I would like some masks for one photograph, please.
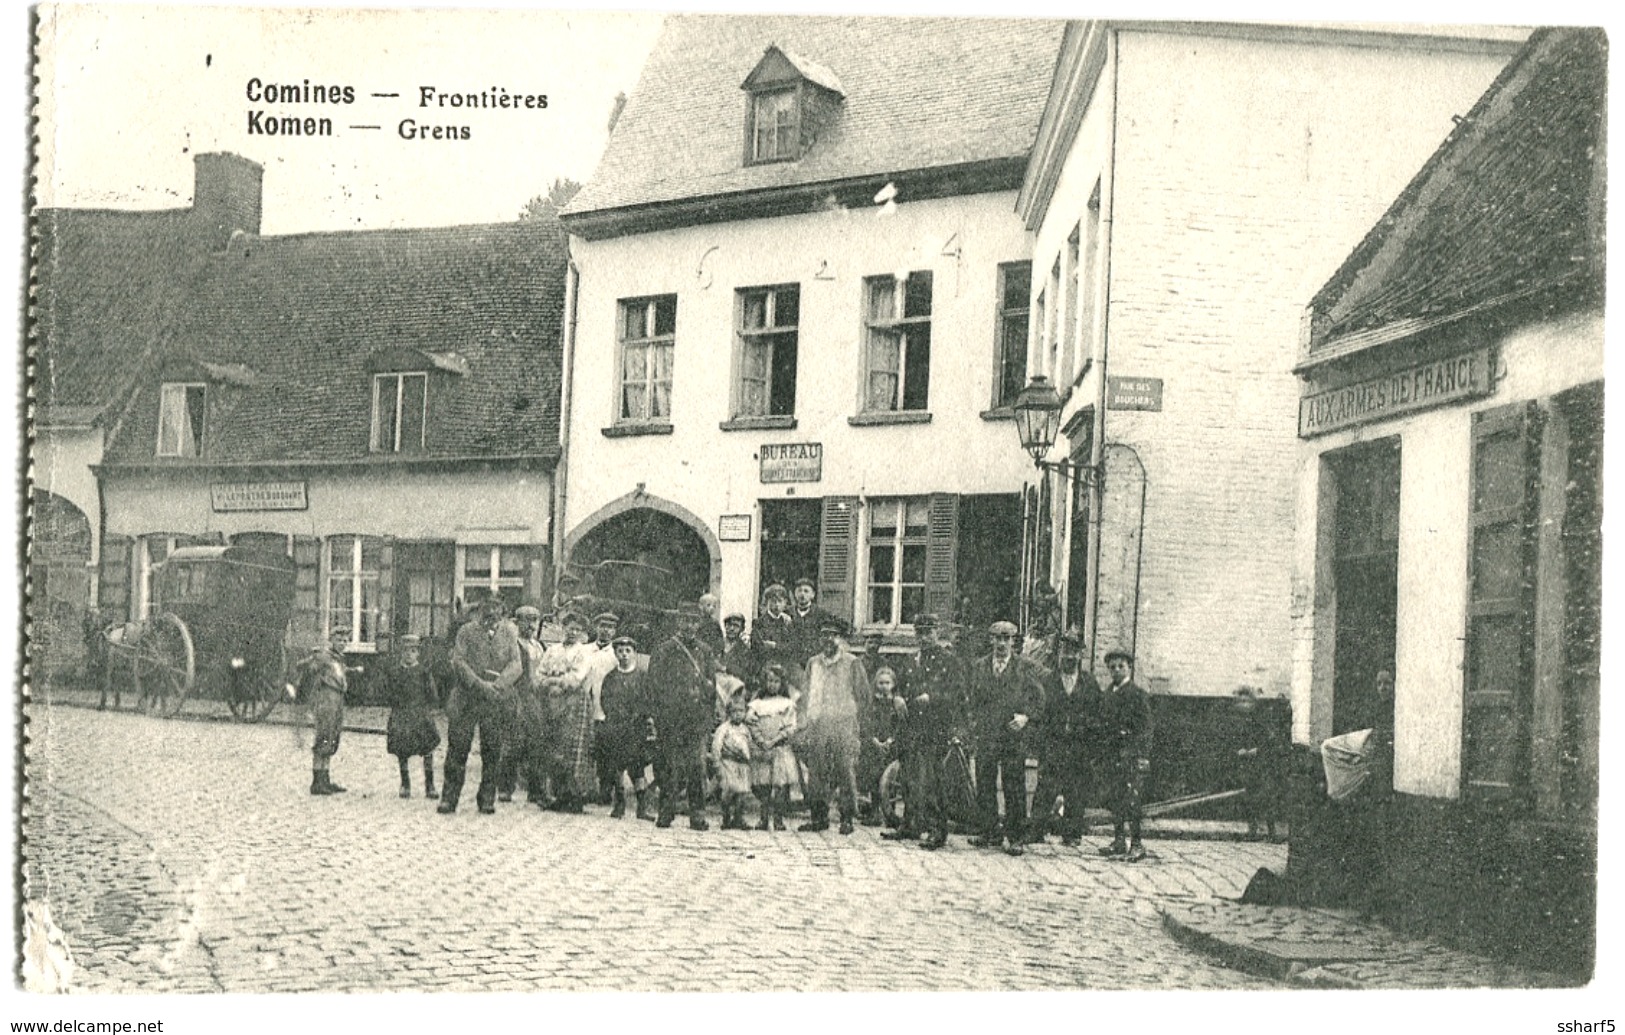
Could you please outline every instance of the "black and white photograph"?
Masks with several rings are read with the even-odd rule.
[[[29,73],[17,377],[18,581],[12,1030],[205,1031],[226,1024],[583,1024],[626,994],[653,1024],[704,1003],[709,1023],[826,1026],[1088,1025],[1364,1031],[1397,1017],[1497,1030],[1613,1032],[1600,865],[1607,28],[1536,9],[1106,16],[1072,8],[602,10],[52,5],[34,7],[14,56]],[[492,993],[551,994],[557,1021]]]

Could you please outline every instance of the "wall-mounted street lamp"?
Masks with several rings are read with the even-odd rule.
[[[1073,478],[1088,486],[1099,482],[1099,472],[1096,467],[1067,460],[1056,462],[1045,459],[1056,441],[1063,401],[1046,376],[1035,375],[1018,395],[1012,406],[1017,432],[1022,447],[1033,459],[1037,468]]]

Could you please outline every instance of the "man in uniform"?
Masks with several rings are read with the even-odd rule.
[[[868,696],[868,679],[859,660],[842,648],[841,639],[846,623],[828,614],[818,623],[822,649],[808,661],[807,691],[798,703],[797,730],[793,741],[797,757],[808,769],[807,799],[811,820],[798,830],[815,832],[828,829],[831,797],[838,801],[840,816],[839,834],[852,834],[856,815],[856,767],[859,751],[859,711]]]
[[[465,781],[467,760],[477,730],[480,739],[481,777],[475,800],[481,814],[494,814],[502,743],[502,722],[515,697],[515,686],[524,671],[516,625],[505,620],[502,598],[493,596],[480,601],[477,620],[467,623],[459,630],[452,651],[452,664],[458,680],[448,711],[448,751],[445,764],[443,797],[437,811],[443,814],[455,813]]]
[[[334,628],[329,634],[327,646],[316,649],[301,665],[299,684],[311,708],[315,731],[313,750],[313,778],[310,790],[311,795],[324,796],[345,792],[347,788],[334,784],[330,777],[330,762],[340,744],[348,673],[353,670],[345,665],[344,650],[348,642],[348,630]]]
[[[997,621],[989,629],[991,653],[976,660],[970,668],[970,721],[977,762],[976,793],[981,833],[970,842],[980,847],[997,848],[1006,840],[1008,855],[1023,855],[1028,804],[1026,791],[1027,727],[1039,711],[1042,667],[1015,652],[1019,629],[1009,621]],[[1001,773],[1005,808],[1002,838],[998,812],[998,793]]]
[[[1064,846],[1076,847],[1087,828],[1083,810],[1097,796],[1095,775],[1104,749],[1102,738],[1102,695],[1096,679],[1079,665],[1083,638],[1074,628],[1058,634],[1054,668],[1046,679],[1041,713],[1037,720],[1036,739],[1039,761],[1039,782],[1034,801],[1034,821],[1027,843],[1042,843],[1058,796],[1065,800],[1065,816],[1057,825]]]
[[[915,615],[913,623],[919,642],[919,654],[906,683],[900,683],[895,705],[903,720],[898,739],[899,753],[905,781],[905,817],[900,829],[881,834],[886,840],[912,840],[919,836],[921,848],[932,850],[945,846],[947,838],[947,813],[944,759],[964,721],[964,671],[958,659],[936,637],[937,621],[933,614]]]
[[[1132,681],[1134,658],[1126,650],[1108,651],[1104,659],[1112,679],[1103,696],[1103,714],[1105,733],[1108,739],[1109,793],[1115,835],[1110,846],[1101,849],[1101,854],[1109,858],[1138,862],[1147,856],[1141,840],[1142,800],[1145,778],[1150,768],[1149,758],[1152,734],[1152,719],[1148,695]],[[1125,844],[1125,827],[1131,840]]]
[[[655,778],[660,788],[658,827],[669,828],[675,818],[677,797],[686,791],[690,828],[697,830],[709,829],[705,814],[704,756],[714,725],[714,654],[699,638],[700,609],[686,606],[679,612],[675,634],[652,653],[647,674],[655,732],[653,759]]]

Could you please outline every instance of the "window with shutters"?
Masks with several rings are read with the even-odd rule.
[[[373,452],[400,453],[422,452],[426,444],[426,413],[427,377],[426,373],[394,372],[373,375],[373,416],[371,446]]]
[[[619,336],[620,370],[617,421],[624,424],[669,423],[672,415],[671,402],[677,303],[676,294],[653,297],[621,300],[619,304]]]
[[[1031,262],[1002,263],[998,268],[999,290],[999,318],[997,334],[997,369],[993,406],[997,409],[1011,406],[1025,386],[1027,377],[1031,278]]]
[[[789,417],[795,413],[799,310],[799,285],[741,289],[738,293],[737,366],[739,373],[734,417]]]
[[[866,620],[868,624],[896,626],[925,611],[927,557],[930,526],[930,497],[869,500],[866,575]]]
[[[342,535],[330,537],[324,542],[325,598],[323,637],[335,630],[343,630],[349,634],[348,650],[374,650],[378,641],[382,600],[381,574],[384,566],[384,540],[371,536]]]
[[[163,457],[200,457],[203,453],[205,422],[205,385],[198,383],[166,383],[161,386],[157,455]]]
[[[866,326],[864,412],[873,413],[928,410],[929,399],[932,303],[932,272],[916,270],[900,280],[892,275],[864,279]]]
[[[510,613],[524,602],[530,559],[530,548],[522,545],[469,545],[459,547],[455,591],[466,606],[492,596],[501,597]]]
[[[1476,796],[1504,797],[1525,790],[1528,776],[1529,728],[1533,692],[1535,527],[1534,512],[1538,447],[1537,411],[1530,405],[1520,404],[1475,414],[1472,436],[1468,601],[1466,647],[1463,774],[1466,792]]]

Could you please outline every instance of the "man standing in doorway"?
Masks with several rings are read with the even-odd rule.
[[[1007,853],[1016,857],[1023,854],[1027,820],[1026,760],[1029,753],[1026,729],[1039,710],[1041,666],[1015,652],[1019,629],[1009,621],[997,621],[989,629],[991,653],[978,659],[971,667],[971,725],[977,763],[977,797],[981,834],[970,842],[980,847],[999,848],[1002,841],[1008,841]],[[1003,782],[1004,814],[1002,837],[998,811],[999,783]]]
[[[805,667],[812,656],[821,650],[821,623],[830,616],[816,605],[817,591],[815,583],[810,578],[800,578],[794,585],[787,646],[796,664]]]
[[[448,749],[444,773],[444,793],[437,812],[448,815],[456,811],[465,780],[467,759],[477,730],[480,744],[481,776],[475,799],[481,814],[494,814],[503,737],[502,730],[503,717],[511,708],[523,665],[516,626],[504,619],[504,602],[494,595],[479,602],[477,619],[464,625],[457,633],[451,659],[458,681],[448,708]]]
[[[822,649],[808,661],[807,690],[800,702],[794,745],[797,757],[806,765],[809,774],[807,793],[810,821],[798,829],[813,832],[828,830],[830,798],[837,798],[840,814],[839,834],[852,834],[856,815],[856,767],[859,750],[859,711],[869,694],[868,680],[858,659],[843,649],[841,639],[846,623],[827,614],[818,625]]]
[[[1104,748],[1102,739],[1103,697],[1097,681],[1079,665],[1083,639],[1077,630],[1068,630],[1058,635],[1056,646],[1056,666],[1046,679],[1042,711],[1037,721],[1036,745],[1040,764],[1038,787],[1034,802],[1034,820],[1027,843],[1042,843],[1058,797],[1064,800],[1065,815],[1056,825],[1065,846],[1076,847],[1086,830],[1085,807],[1096,797],[1095,780],[1091,778]]]
[[[1138,862],[1147,856],[1141,838],[1144,781],[1150,769],[1149,755],[1152,741],[1152,719],[1148,695],[1132,681],[1134,658],[1127,650],[1108,651],[1104,659],[1112,680],[1103,697],[1103,715],[1110,770],[1110,798],[1115,832],[1111,845],[1101,849],[1101,854],[1109,858]],[[1125,827],[1130,840],[1125,844]]]
[[[714,725],[714,654],[699,638],[700,610],[691,605],[678,612],[676,633],[651,654],[647,678],[651,692],[655,734],[653,761],[655,778],[661,792],[657,827],[669,828],[675,819],[677,796],[687,793],[690,828],[697,830],[709,829],[705,815],[704,756]]]

